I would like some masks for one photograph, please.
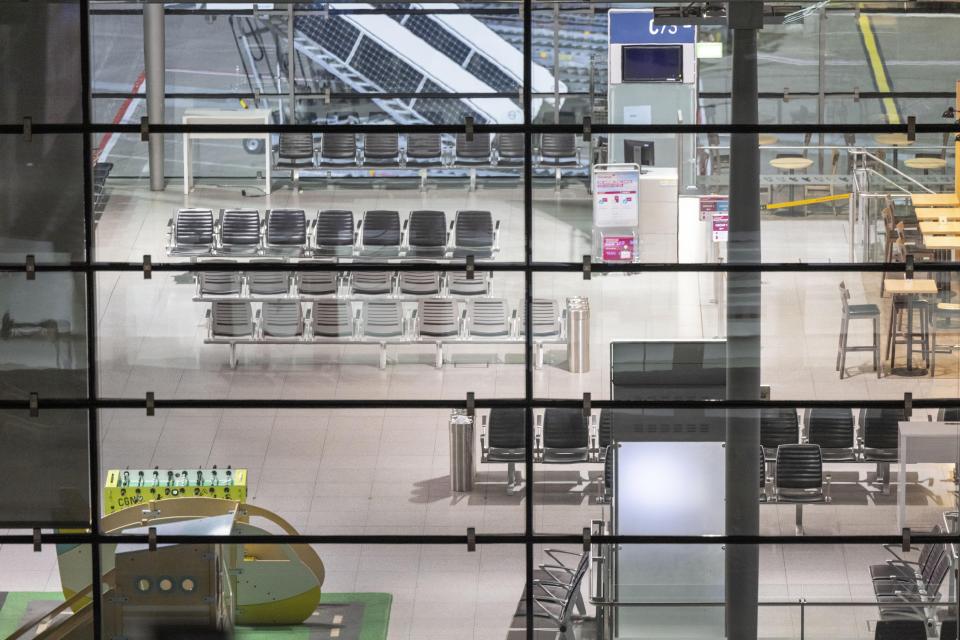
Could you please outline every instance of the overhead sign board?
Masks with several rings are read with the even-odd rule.
[[[614,10],[609,12],[609,44],[694,44],[696,40],[696,28],[692,25],[659,25],[654,23],[653,19],[654,15],[652,11],[646,10],[637,11],[633,10],[621,11]]]

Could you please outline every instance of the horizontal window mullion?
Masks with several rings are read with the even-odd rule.
[[[53,123],[31,122],[30,130],[33,135],[51,134],[112,133],[141,135],[146,134],[222,133],[243,134],[288,133],[382,133],[386,132],[407,133],[467,133],[465,124],[450,123],[444,124],[255,124],[192,124],[172,123],[141,125],[135,124],[92,123],[86,126],[81,123]],[[591,124],[589,130],[592,135],[641,133],[660,134],[693,134],[702,133],[735,134],[771,133],[775,134],[822,133],[910,133],[910,124],[795,124],[775,123],[751,125],[739,124],[689,124],[685,125],[665,123],[643,125]],[[584,134],[584,124],[473,124],[472,132],[480,134],[485,133]],[[960,132],[960,123],[918,123],[912,127],[916,134]],[[0,124],[0,135],[23,135],[25,131],[24,123]],[[376,99],[378,94],[364,94]]]
[[[871,262],[865,263],[829,262],[825,263],[781,262],[764,262],[744,264],[716,263],[594,263],[572,262],[533,262],[529,266],[521,262],[474,262],[474,271],[485,272],[583,273],[587,263],[590,273],[624,273],[628,274],[712,272],[733,273],[774,273],[829,272],[900,273],[907,271],[904,263]],[[149,270],[155,272],[222,272],[245,271],[286,272],[373,271],[427,272],[442,270],[464,270],[467,263],[454,261],[444,262],[313,262],[155,262],[150,261]],[[54,273],[71,272],[144,272],[144,262],[40,263],[29,266],[25,263],[0,263],[0,273],[25,273],[29,270]],[[913,265],[916,272],[930,273],[937,272],[947,273],[960,272],[960,262],[925,262]]]
[[[154,538],[142,534],[40,533],[40,544],[148,544],[152,541],[158,544],[242,543],[247,544],[352,544],[462,545],[466,549],[469,537],[465,535],[418,534],[412,535],[343,534],[209,535],[166,535],[158,533]],[[590,536],[590,544],[684,544],[693,545],[716,544],[772,544],[805,545],[841,544],[901,545],[904,540],[903,536],[877,534],[792,536],[788,535],[680,535],[632,535],[599,534]],[[584,534],[492,534],[476,533],[474,539],[477,545],[510,544],[584,544]],[[960,540],[959,535],[911,533],[910,544],[953,543]],[[0,540],[5,544],[35,544],[36,540],[32,534],[2,534]]]
[[[148,404],[154,409],[342,409],[346,410],[383,409],[467,409],[467,399],[307,399],[181,399],[154,397],[149,403],[145,397],[52,398],[40,395],[33,406],[38,412],[60,410],[87,409],[147,409]],[[794,399],[758,400],[609,400],[591,399],[590,406],[597,409],[687,409],[723,410],[778,408],[877,408],[902,409],[906,405],[903,399],[870,400],[866,399]],[[478,398],[474,400],[474,408],[581,408],[585,404],[582,398]],[[910,404],[915,409],[932,409],[960,407],[960,397],[910,398]],[[32,407],[30,399],[2,399],[0,403],[0,410],[28,410]]]

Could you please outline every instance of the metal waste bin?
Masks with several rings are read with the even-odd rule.
[[[590,371],[590,312],[589,299],[585,297],[573,297],[567,299],[566,305],[567,311],[567,354],[568,370],[572,373],[585,373]]]
[[[449,424],[450,482],[452,492],[468,492],[472,490],[474,475],[474,428],[473,419],[461,410],[454,410],[451,414]]]

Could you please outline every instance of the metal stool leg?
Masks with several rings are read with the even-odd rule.
[[[841,338],[842,342],[842,348],[840,354],[840,378],[843,379],[846,368],[845,362],[846,358],[849,323],[849,318],[845,317],[843,321]]]
[[[835,370],[841,371],[841,378],[844,376],[840,368],[841,362],[841,356],[845,346],[845,339],[844,341],[847,318],[845,315],[841,320],[841,325],[838,342],[838,349]]]
[[[873,358],[875,370],[879,379],[881,377],[882,365],[880,355],[880,340],[879,317],[872,318],[873,336]]]

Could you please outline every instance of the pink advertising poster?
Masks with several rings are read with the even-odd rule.
[[[603,236],[602,247],[602,259],[606,262],[614,262],[633,261],[635,254],[635,240],[633,236],[611,236]]]

